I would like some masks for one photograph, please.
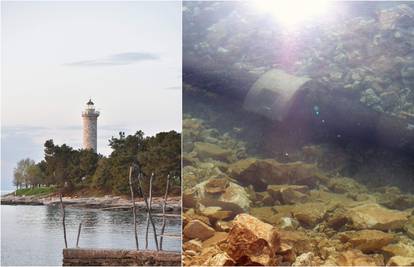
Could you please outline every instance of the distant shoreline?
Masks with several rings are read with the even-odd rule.
[[[85,208],[89,208],[107,210],[130,210],[132,206],[131,200],[124,197],[107,195],[103,197],[62,197],[63,202],[66,207]],[[40,205],[53,206],[60,205],[60,199],[56,196],[13,196],[13,192],[1,197],[1,205]],[[168,198],[166,212],[169,213],[181,213],[181,197],[177,196],[172,196]],[[153,197],[152,208],[152,212],[162,212],[163,197]],[[135,198],[135,206],[140,210],[145,210],[146,208],[145,203],[142,198]]]

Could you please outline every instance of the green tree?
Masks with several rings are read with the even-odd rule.
[[[154,173],[154,182],[153,180],[154,191],[162,192],[164,190],[167,176],[169,174],[173,177],[181,177],[181,135],[173,130],[169,132],[161,132],[152,137],[148,137],[145,139],[143,149],[138,154],[138,160],[141,166],[143,172],[147,177]],[[180,178],[175,180],[176,185],[180,185]]]
[[[17,188],[22,186],[23,185],[27,188],[28,186],[32,184],[32,178],[31,174],[33,174],[29,171],[35,164],[35,162],[29,158],[28,158],[20,160],[17,164],[17,166],[14,170],[14,178],[13,182],[14,184]]]

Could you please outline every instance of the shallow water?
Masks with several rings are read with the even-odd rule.
[[[42,206],[17,206],[1,205],[1,262],[1,266],[14,265],[62,265],[62,250],[64,246],[60,207]],[[128,211],[106,211],[87,209],[68,208],[66,210],[66,222],[68,247],[75,247],[79,222],[83,221],[79,244],[80,248],[102,248],[135,249],[132,214]],[[180,251],[181,247],[181,239],[164,238],[163,246],[165,250]],[[138,216],[139,230],[139,243],[142,248],[145,243],[144,238],[146,218],[143,214]],[[180,233],[181,224],[179,220],[171,219],[167,222],[166,233]],[[152,232],[149,232],[149,248],[154,250],[155,246],[152,237]],[[161,227],[161,218],[155,218],[157,229]]]

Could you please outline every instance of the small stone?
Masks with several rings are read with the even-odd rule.
[[[299,226],[299,222],[296,220],[292,218],[288,217],[282,217],[280,220],[279,225],[278,225],[280,229],[287,230],[294,230]]]
[[[213,228],[212,228],[206,224],[198,220],[192,220],[184,227],[183,231],[183,235],[188,238],[191,239],[195,239],[197,238],[201,240],[205,240],[209,238],[214,235],[215,232]]]

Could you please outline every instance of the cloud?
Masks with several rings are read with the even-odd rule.
[[[169,87],[163,89],[165,90],[180,90],[183,88],[180,86],[173,86]]]
[[[120,53],[109,56],[105,58],[89,60],[79,61],[69,63],[65,63],[64,65],[71,66],[86,66],[84,67],[93,66],[109,66],[126,65],[135,63],[143,61],[154,60],[159,60],[160,56],[156,54],[144,52],[129,52],[125,53]]]

